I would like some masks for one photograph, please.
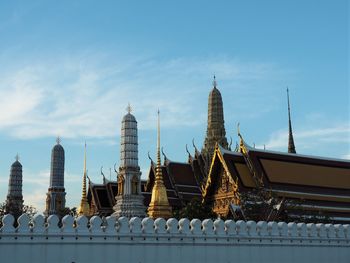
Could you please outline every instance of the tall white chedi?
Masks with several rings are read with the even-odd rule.
[[[123,216],[131,218],[136,216],[141,217],[146,217],[146,208],[143,203],[144,196],[141,193],[141,175],[140,168],[138,164],[138,146],[137,123],[136,119],[131,113],[131,108],[129,104],[127,108],[128,113],[122,118],[121,133],[120,156],[120,163],[117,181],[118,183],[118,193],[116,197],[116,205],[113,207],[114,211],[113,215],[118,216]]]

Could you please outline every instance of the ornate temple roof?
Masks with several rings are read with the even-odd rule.
[[[203,194],[205,199],[213,194],[213,188],[218,177],[220,169],[224,169],[234,181],[237,185],[238,192],[242,192],[259,187],[270,190],[279,196],[285,198],[303,200],[304,209],[309,210],[322,210],[330,216],[340,218],[350,218],[350,161],[346,160],[303,155],[256,149],[241,141],[241,152],[232,152],[217,146],[212,162],[207,182]]]

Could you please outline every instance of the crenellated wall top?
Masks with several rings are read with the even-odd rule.
[[[251,221],[216,220],[206,219],[202,221],[198,219],[189,220],[185,218],[179,220],[172,218],[167,220],[160,218],[154,220],[150,218],[142,218],[134,217],[130,219],[123,217],[117,218],[113,216],[102,218],[94,216],[89,219],[85,216],[81,216],[76,219],[69,215],[64,216],[60,225],[59,218],[55,215],[49,216],[46,221],[43,215],[37,215],[31,220],[27,214],[21,215],[17,220],[18,226],[14,228],[15,222],[14,217],[9,214],[3,217],[2,221],[3,225],[0,230],[0,239],[9,236],[61,236],[89,236],[90,238],[96,236],[117,236],[144,237],[144,241],[148,237],[173,237],[182,239],[191,238],[189,239],[197,238],[204,242],[212,241],[216,242],[229,241],[229,239],[245,240],[260,242],[263,240],[276,240],[280,242],[284,240],[309,240],[307,241],[317,240],[318,243],[323,241],[328,242],[333,241],[339,243],[341,241],[343,245],[350,246],[350,228],[348,224],[344,225],[340,224],[314,224],[275,222],[269,222],[261,221],[257,222]]]

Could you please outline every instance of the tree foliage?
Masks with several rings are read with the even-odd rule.
[[[207,218],[216,219],[217,218],[217,214],[213,212],[211,208],[207,205],[203,203],[202,203],[201,199],[197,198],[193,198],[190,202],[186,204],[186,206],[179,210],[178,211],[174,211],[174,217],[179,219],[180,218],[187,218],[191,220],[195,218],[202,220]]]
[[[316,211],[314,214],[310,214],[306,211],[304,211],[302,205],[305,201],[296,199],[294,200],[290,199],[286,200],[265,189],[256,189],[249,191],[240,193],[240,207],[243,212],[236,219],[260,221],[281,221],[288,222],[321,223],[333,223],[331,219],[320,211]]]
[[[37,210],[34,206],[30,205],[23,204],[23,213],[24,213],[28,214],[30,218],[32,218],[37,214]],[[2,202],[1,204],[0,202],[0,225],[2,225],[2,219],[3,217],[6,213],[6,202]]]

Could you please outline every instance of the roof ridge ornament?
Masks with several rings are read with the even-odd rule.
[[[232,142],[232,136],[230,136],[230,142],[228,148],[230,150],[231,150]]]
[[[154,164],[154,162],[150,155],[150,151],[148,151],[148,157],[152,164],[153,162]]]
[[[163,147],[161,147],[161,151],[163,156],[164,156],[164,162],[169,161],[169,160],[166,155],[163,149]]]
[[[105,183],[105,176],[103,172],[103,166],[101,166],[100,172],[103,178],[103,183]]]
[[[116,162],[114,165],[114,170],[118,178],[119,174],[119,173],[116,168]]]
[[[194,137],[192,140],[192,144],[194,148],[196,153],[198,152],[198,150],[195,144]]]
[[[188,149],[188,145],[186,143],[185,148],[186,146],[186,151],[189,155],[190,157],[191,155],[191,154]]]
[[[243,140],[242,136],[240,132],[240,122],[238,122],[237,125],[237,135],[241,138],[239,139]]]

